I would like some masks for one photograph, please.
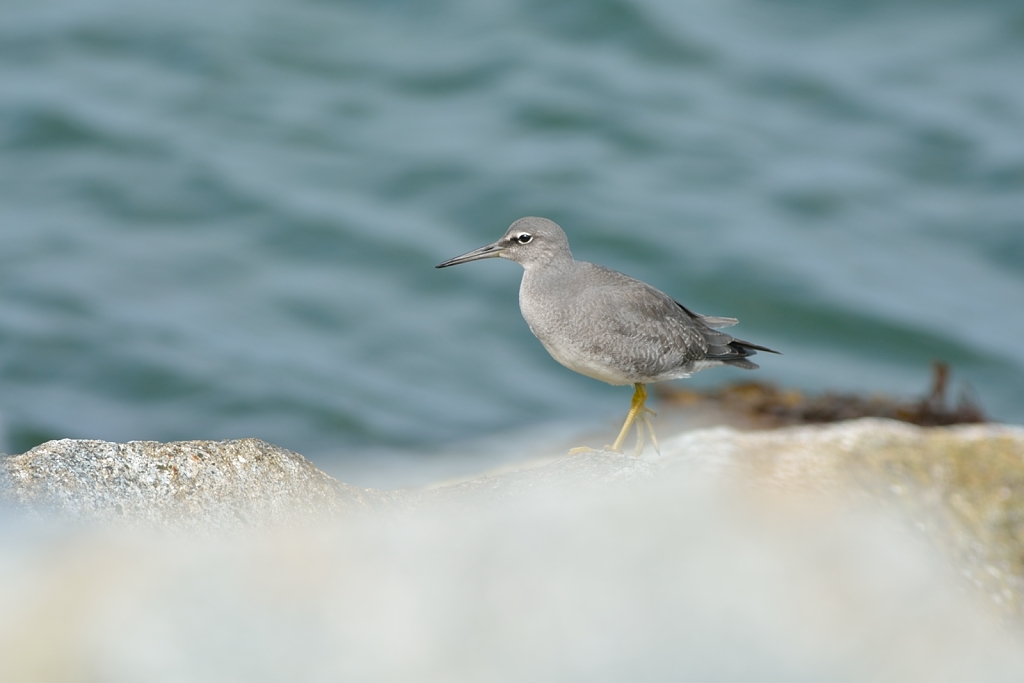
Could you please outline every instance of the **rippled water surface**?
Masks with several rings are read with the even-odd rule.
[[[582,425],[622,416],[630,393],[572,373],[551,360],[518,315],[518,265],[494,260],[437,272],[435,263],[496,239],[520,215],[544,215],[564,225],[576,255],[645,279],[701,313],[740,317],[736,334],[785,352],[763,360],[760,378],[813,390],[922,391],[932,359],[945,359],[997,419],[1024,422],[1024,8],[1019,2],[805,2],[797,0],[485,2],[55,1],[7,1],[0,20],[0,400],[9,452],[62,436],[116,440],[260,437],[325,461],[375,449],[435,450],[449,443],[555,423]],[[700,386],[755,376],[717,369],[692,380]]]

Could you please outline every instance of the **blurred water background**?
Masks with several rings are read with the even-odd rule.
[[[1024,422],[1024,4],[1017,1],[586,0],[304,1],[5,0],[0,17],[0,410],[7,429],[0,451],[20,452],[53,437],[176,440],[257,436],[307,455],[323,466],[374,453],[435,454],[456,443],[543,429],[603,425],[613,435],[631,393],[575,374],[551,360],[517,312],[518,265],[496,260],[437,272],[435,263],[492,241],[521,215],[546,215],[566,228],[575,255],[643,278],[703,314],[738,316],[737,335],[785,352],[765,359],[758,375],[718,369],[691,380],[697,387],[756,377],[814,391],[833,389],[915,394],[925,390],[931,360],[946,359],[995,419]]]

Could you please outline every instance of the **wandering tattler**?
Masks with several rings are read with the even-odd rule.
[[[518,262],[524,268],[519,297],[521,312],[531,330],[554,359],[571,370],[614,385],[634,385],[635,391],[627,418],[611,449],[620,453],[625,438],[638,419],[636,455],[642,451],[645,425],[657,450],[658,446],[645,404],[647,383],[687,377],[706,368],[725,365],[747,369],[759,368],[748,359],[758,351],[779,352],[731,336],[718,330],[738,323],[737,319],[706,316],[693,312],[652,286],[611,269],[572,258],[566,235],[558,225],[546,218],[526,217],[515,221],[498,241],[436,265],[441,268],[481,259],[499,257]]]

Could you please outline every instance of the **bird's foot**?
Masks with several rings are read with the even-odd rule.
[[[568,450],[567,455],[576,455],[584,453],[598,452],[598,450],[590,447],[584,446],[579,447],[575,447]]]

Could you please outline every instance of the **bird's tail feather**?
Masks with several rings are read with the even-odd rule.
[[[734,318],[724,317],[708,316],[701,314],[697,314],[701,322],[714,329],[718,329],[732,326],[738,323],[738,319]]]
[[[708,358],[720,361],[727,365],[744,369],[758,369],[759,365],[747,359],[752,355],[756,355],[757,351],[763,351],[778,354],[779,352],[767,347],[736,339],[731,339],[723,346],[716,345],[709,347]]]

